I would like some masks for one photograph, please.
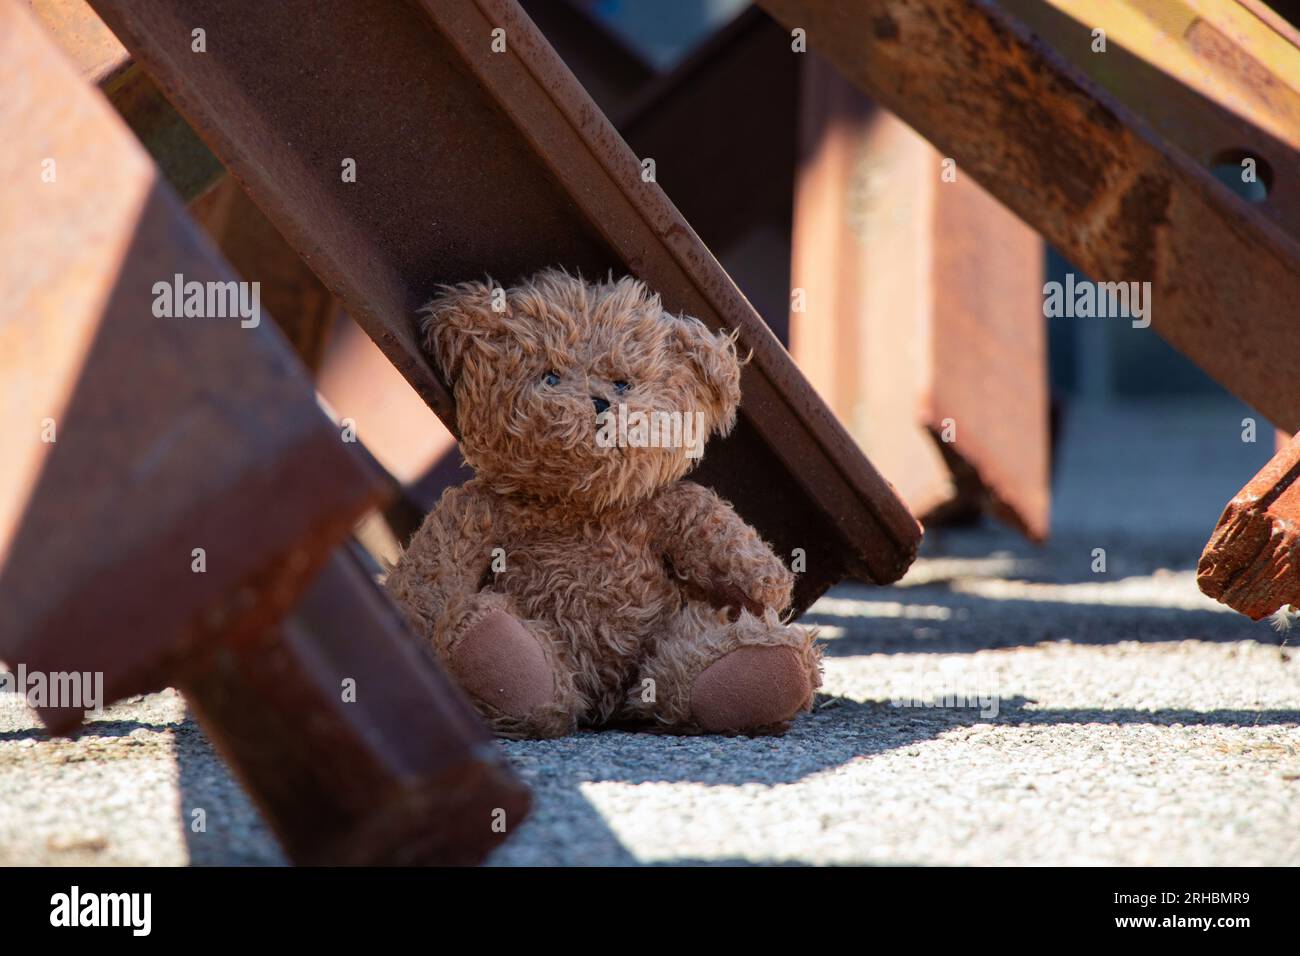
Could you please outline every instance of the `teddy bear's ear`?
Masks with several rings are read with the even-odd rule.
[[[437,295],[420,310],[422,343],[427,352],[434,360],[449,387],[454,387],[462,373],[467,355],[477,344],[500,329],[509,311],[509,305],[505,290],[489,280],[485,282],[472,281],[440,287]]]
[[[734,425],[741,396],[740,383],[740,363],[735,345],[736,333],[713,333],[699,320],[690,316],[674,317],[666,315],[666,319],[674,323],[674,338],[685,362],[694,370],[705,387],[706,399],[712,404],[711,413],[715,431],[722,435],[728,434]]]

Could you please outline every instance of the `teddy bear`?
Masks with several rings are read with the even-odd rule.
[[[733,335],[711,332],[699,319],[666,313],[658,295],[630,276],[593,283],[552,268],[505,289],[491,280],[444,286],[422,311],[422,342],[455,397],[462,455],[475,474],[443,494],[389,574],[385,586],[498,736],[512,738],[556,737],[583,727],[624,726],[674,733],[764,734],[782,732],[799,712],[808,710],[820,681],[820,652],[812,632],[780,618],[792,600],[793,574],[754,530],[715,492],[684,477],[699,462],[705,438],[730,432],[739,407],[741,366]]]

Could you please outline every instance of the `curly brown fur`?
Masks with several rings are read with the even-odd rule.
[[[794,577],[753,529],[713,492],[683,478],[698,461],[686,447],[604,447],[596,440],[598,399],[634,412],[702,413],[706,433],[725,434],[733,426],[740,397],[740,366],[732,336],[713,334],[695,318],[670,316],[642,283],[629,278],[594,285],[552,269],[506,291],[488,282],[445,287],[428,306],[424,329],[428,349],[454,391],[464,456],[477,475],[465,485],[446,492],[390,575],[386,586],[445,661],[451,661],[459,639],[492,609],[511,613],[537,639],[555,675],[553,701],[522,720],[475,701],[498,733],[514,736],[553,736],[615,720],[645,720],[662,729],[699,732],[690,710],[691,687],[705,668],[740,646],[778,645],[792,648],[808,670],[808,706],[819,679],[818,653],[808,632],[778,619],[790,601]],[[505,567],[492,562],[498,547]]]

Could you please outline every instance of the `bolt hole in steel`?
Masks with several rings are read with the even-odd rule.
[[[1260,203],[1266,200],[1273,187],[1273,171],[1271,166],[1263,157],[1246,150],[1235,148],[1222,151],[1211,161],[1211,172],[1215,178],[1232,190],[1235,194],[1249,202]],[[1250,166],[1245,160],[1252,160],[1254,165],[1253,176],[1249,174]]]

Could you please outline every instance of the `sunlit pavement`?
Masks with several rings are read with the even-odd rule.
[[[1255,446],[1240,442],[1240,407],[1214,403],[1203,408],[1140,406],[1076,411],[1069,422],[1056,483],[1057,520],[1051,545],[1039,550],[994,527],[931,533],[922,558],[897,588],[842,585],[821,601],[807,618],[826,640],[825,684],[815,709],[782,738],[738,739],[587,733],[556,741],[507,743],[506,752],[537,794],[535,811],[491,861],[497,864],[776,863],[957,864],[1293,864],[1300,859],[1300,670],[1287,637],[1201,597],[1194,582],[1194,563],[1223,503],[1270,456],[1272,435],[1263,426]],[[29,711],[0,705],[0,863],[274,863],[282,860],[262,823],[171,691],[117,705],[77,741],[46,741]]]

